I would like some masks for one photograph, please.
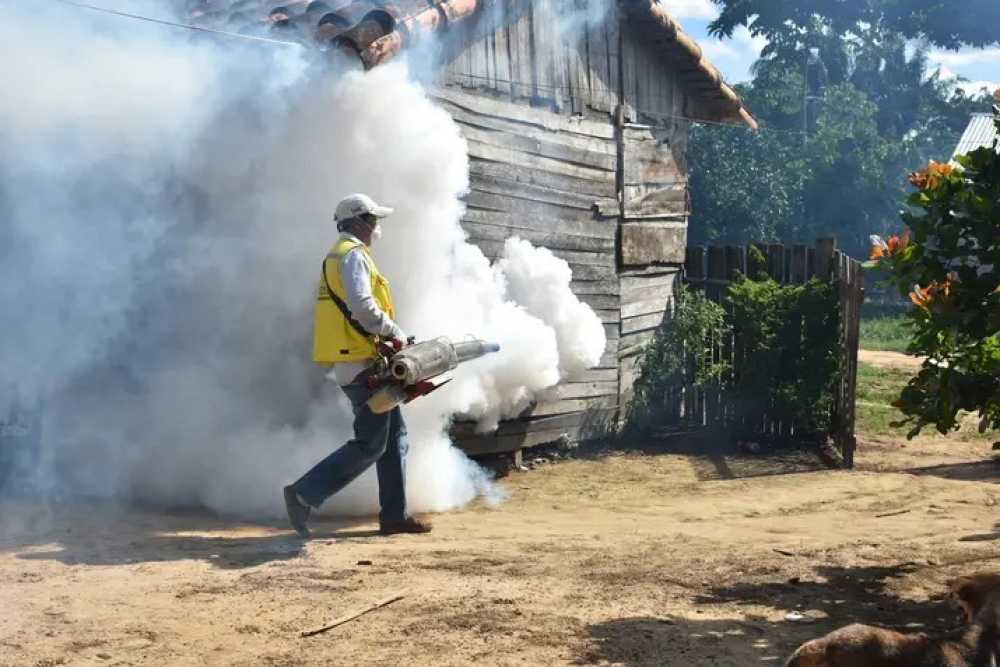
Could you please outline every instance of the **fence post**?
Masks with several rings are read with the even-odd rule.
[[[856,419],[856,401],[858,362],[858,353],[860,342],[860,333],[861,311],[864,297],[862,264],[852,259],[850,263],[850,287],[849,298],[850,306],[849,310],[850,316],[846,324],[849,356],[848,361],[847,384],[847,415],[843,456],[845,461],[845,466],[849,469],[854,468],[854,454],[856,447],[855,423]]]
[[[791,277],[790,282],[793,284],[800,284],[806,282],[808,278],[807,269],[807,248],[803,245],[795,245],[792,249],[792,258]]]
[[[815,247],[815,273],[816,277],[822,280],[829,280],[833,275],[833,267],[834,253],[836,249],[836,242],[834,237],[824,237],[817,239]]]
[[[686,248],[685,259],[685,280],[689,283],[697,283],[704,290],[705,266],[705,248],[701,246],[692,246]]]
[[[710,289],[707,293],[710,299],[720,304],[724,304],[728,286],[727,254],[724,247],[710,246],[708,250],[709,259],[708,266],[708,282]],[[721,417],[721,391],[716,387],[710,387],[703,393],[705,404],[705,425],[715,426]],[[722,360],[723,350],[723,341],[715,335],[708,363],[716,363]]]

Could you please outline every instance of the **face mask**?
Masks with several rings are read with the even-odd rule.
[[[376,225],[372,232],[371,239],[373,243],[377,241],[381,238],[382,234],[382,230],[381,226]]]

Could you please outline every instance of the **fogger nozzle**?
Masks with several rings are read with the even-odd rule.
[[[476,340],[469,340],[454,344],[446,336],[406,347],[394,355],[389,364],[389,375],[393,378],[380,380],[367,404],[375,414],[385,413],[401,403],[433,391],[437,387],[428,381],[452,370],[460,364],[501,350],[499,344]]]
[[[498,344],[477,340],[464,341],[452,344],[447,338],[438,338],[405,348],[394,356],[390,368],[392,376],[406,385],[412,385],[455,369],[459,364],[479,358],[488,354],[498,352],[500,348]]]

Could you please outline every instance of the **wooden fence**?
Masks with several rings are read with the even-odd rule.
[[[690,247],[686,249],[685,282],[695,288],[703,290],[710,299],[721,303],[738,272],[753,278],[763,273],[781,284],[802,284],[814,277],[833,282],[839,304],[838,315],[839,350],[841,357],[840,375],[835,386],[834,405],[831,411],[829,436],[842,456],[845,467],[852,468],[856,445],[855,430],[855,409],[861,310],[864,294],[861,263],[838,251],[833,238],[818,239],[814,247],[805,246],[761,245],[754,246],[758,252],[751,252],[749,247]],[[703,425],[715,424],[732,414],[732,406],[727,406],[719,390],[708,390],[692,393],[685,400],[683,415],[687,421]],[[791,426],[768,415],[761,415],[755,426],[766,437],[783,438],[794,437]],[[743,350],[729,337],[719,341],[713,354],[716,360],[727,360],[738,370],[741,354],[751,354],[753,350]]]

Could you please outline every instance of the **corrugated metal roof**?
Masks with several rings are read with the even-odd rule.
[[[998,137],[993,115],[988,113],[974,114],[955,151],[954,156],[967,154],[979,148],[991,146]]]

